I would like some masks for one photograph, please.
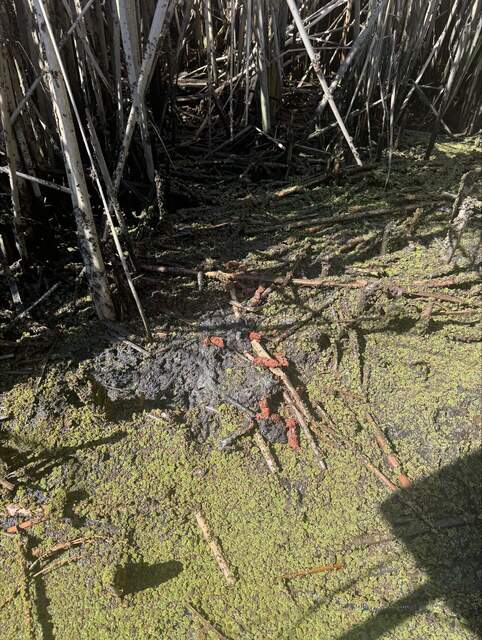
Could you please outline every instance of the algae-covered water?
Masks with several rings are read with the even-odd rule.
[[[271,475],[252,437],[243,437],[232,452],[218,451],[218,442],[240,424],[240,412],[227,404],[216,405],[218,425],[203,443],[196,440],[182,418],[140,406],[126,415],[116,415],[78,392],[79,364],[57,359],[46,370],[7,387],[4,380],[2,439],[3,474],[14,471],[15,493],[2,495],[2,504],[13,503],[42,515],[43,520],[19,534],[0,536],[0,627],[5,638],[108,639],[207,639],[219,637],[253,640],[476,639],[482,626],[479,592],[482,575],[476,559],[480,549],[480,375],[481,371],[479,285],[436,290],[465,297],[465,305],[436,301],[424,316],[427,299],[379,297],[364,321],[341,332],[339,323],[359,305],[358,291],[346,291],[334,302],[335,315],[318,314],[278,347],[296,362],[297,383],[312,407],[322,404],[344,444],[329,447],[314,424],[328,468],[323,474],[301,434],[301,451],[278,444],[271,446],[280,468],[278,477]],[[434,163],[424,168],[413,149],[399,155],[387,195],[383,172],[344,191],[342,186],[320,187],[311,197],[331,201],[341,209],[348,204],[381,204],[417,187],[431,192],[456,190],[461,174],[480,160],[474,141],[440,143]],[[437,208],[422,219],[415,238],[386,256],[372,251],[351,259],[350,267],[404,281],[452,272],[440,259],[440,243],[446,231],[448,212]],[[324,302],[326,290],[291,290],[274,292],[259,312],[259,322],[267,327],[300,317]],[[367,410],[381,428],[413,486],[403,492],[392,492],[353,453],[361,452],[390,479],[395,480],[376,443]],[[200,509],[237,580],[234,586],[228,586],[193,517]],[[326,235],[299,230],[293,242],[309,242],[312,258],[332,246]],[[80,541],[37,564],[50,570],[34,578],[25,565],[60,543]],[[274,256],[269,247],[246,256],[246,265],[260,267]],[[316,567],[326,570],[285,580],[280,575]],[[378,231],[362,223],[351,230],[353,236]],[[212,627],[207,627],[192,611],[193,607]],[[475,243],[477,232],[470,230],[468,238]]]

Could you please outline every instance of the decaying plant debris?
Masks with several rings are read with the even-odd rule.
[[[377,180],[377,168],[345,178],[344,185],[294,185],[280,196],[270,190],[247,209],[241,225],[203,212],[172,224],[169,232],[180,244],[140,236],[145,258],[139,277],[154,339],[146,340],[136,319],[100,330],[87,298],[78,298],[73,309],[68,286],[61,284],[25,317],[17,317],[4,334],[1,385],[2,530],[0,563],[7,581],[0,581],[0,617],[10,635],[49,633],[88,638],[92,629],[112,629],[121,637],[164,635],[180,639],[199,632],[221,638],[353,638],[385,633],[386,637],[477,638],[477,555],[480,410],[480,253],[477,204],[449,264],[445,258],[447,238],[459,211],[467,172],[478,159],[477,141],[458,146],[441,144],[422,196],[413,183],[419,160],[410,157],[404,171],[393,173],[396,189],[387,192]],[[476,204],[481,194],[477,180],[467,196]],[[219,251],[219,234],[226,240],[226,225],[232,234]],[[269,211],[269,224],[259,213]]]
[[[286,181],[291,175],[317,180],[322,173],[339,181],[346,163],[362,171],[388,149],[388,180],[396,147],[411,120],[431,131],[424,156],[429,159],[439,132],[474,134],[480,125],[480,8],[478,0],[416,2],[384,0],[333,0],[320,6],[312,2],[299,7],[290,0],[278,7],[265,2],[227,2],[158,0],[141,4],[128,0],[98,1],[20,0],[0,7],[0,107],[3,158],[0,175],[8,190],[0,195],[5,211],[0,232],[0,258],[7,277],[13,263],[24,273],[31,264],[40,264],[59,249],[64,254],[76,243],[98,318],[111,321],[120,316],[111,282],[113,278],[137,310],[147,336],[150,329],[136,281],[137,264],[146,256],[133,246],[131,234],[132,211],[150,205],[147,228],[166,221],[169,212],[185,204],[224,205],[219,185],[250,184],[268,180]],[[25,308],[11,277],[12,301],[18,313]]]
[[[338,0],[274,3],[263,0],[21,0],[0,3],[0,626],[6,638],[126,638],[294,640],[475,639],[482,635],[479,596],[481,455],[480,444],[481,241],[480,52],[482,21],[481,0]]]

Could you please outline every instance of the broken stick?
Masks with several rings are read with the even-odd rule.
[[[211,632],[220,640],[227,640],[225,636],[218,631],[214,625],[213,625],[203,616],[191,605],[187,604],[186,606],[190,613],[194,615],[205,629],[206,630]]]
[[[271,453],[267,444],[258,430],[254,435],[254,440],[258,447],[271,473],[277,474],[278,469],[275,461]],[[238,429],[231,434],[226,438],[220,442],[220,449],[222,450],[231,445],[234,441],[234,440],[248,432],[256,426],[252,419],[249,424]],[[245,413],[252,418],[256,418],[256,413],[248,408],[239,403],[234,399],[227,395],[223,395],[224,399]]]
[[[13,491],[15,488],[15,486],[10,482],[4,478],[2,477],[0,477],[0,486],[1,486],[7,490],[9,491]]]
[[[236,582],[236,579],[230,569],[218,543],[211,533],[206,521],[200,511],[196,511],[195,516],[197,524],[219,568],[226,580],[229,586],[233,586]]]
[[[271,372],[281,380],[287,389],[294,403],[304,415],[308,418],[310,417],[309,411],[305,405],[285,372],[278,366],[269,366]],[[259,336],[253,332],[250,335],[251,345],[257,356],[269,361],[275,362],[275,360],[262,346],[259,341]]]
[[[309,422],[314,419],[310,411],[299,395],[286,373],[279,367],[270,367],[271,372],[281,380],[287,389],[287,395],[293,408],[296,410],[296,416],[314,453],[320,467],[324,472],[327,467],[316,444],[308,426]],[[253,349],[258,356],[272,361],[270,354],[264,349],[255,335],[251,334],[250,338]]]
[[[313,567],[283,574],[278,577],[284,580],[289,579],[322,573],[340,570],[345,566],[342,562],[336,562],[326,565]]]
[[[58,281],[32,304],[27,308],[14,317],[7,325],[7,329],[9,328],[19,320],[23,318],[41,303],[49,296],[61,285]]]
[[[384,457],[386,462],[396,476],[400,487],[407,488],[411,487],[412,483],[408,477],[404,472],[398,459],[385,435],[372,414],[369,404],[366,399],[360,396],[356,393],[346,389],[340,384],[334,391],[344,398],[349,408],[357,415],[356,409],[352,409],[348,401],[358,404],[358,408],[362,410],[366,420],[373,432],[374,438]]]
[[[291,410],[300,426],[308,442],[316,460],[322,471],[325,471],[327,468],[326,464],[315,440],[309,428],[307,420],[305,418],[293,403],[286,390],[283,394],[284,399],[287,405]]]
[[[237,439],[246,434],[254,428],[254,422],[251,422],[247,424],[242,426],[229,434],[226,438],[222,439],[219,443],[219,450],[223,451],[230,448],[234,443]]]
[[[263,457],[269,469],[272,474],[276,475],[278,470],[276,463],[263,437],[258,430],[253,437],[255,442],[260,450]]]

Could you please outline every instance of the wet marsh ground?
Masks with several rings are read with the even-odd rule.
[[[171,230],[176,240],[163,247],[148,240],[153,262],[197,265],[206,260],[217,269],[266,271],[284,275],[294,263],[298,278],[380,279],[407,289],[415,279],[456,278],[457,285],[435,288],[442,299],[395,293],[386,285],[374,291],[368,304],[357,287],[274,287],[266,302],[249,313],[249,324],[259,330],[268,349],[284,352],[290,363],[288,372],[313,410],[320,403],[343,443],[329,447],[321,423],[312,425],[328,467],[322,474],[301,433],[299,453],[284,444],[270,444],[280,469],[277,478],[270,473],[250,434],[239,439],[231,452],[219,451],[219,442],[243,422],[241,411],[216,397],[211,427],[199,430],[175,398],[150,404],[141,393],[122,412],[93,385],[90,373],[95,357],[112,348],[113,336],[96,328],[87,299],[78,298],[72,322],[72,305],[60,289],[55,314],[36,317],[39,333],[49,328],[43,349],[27,347],[3,368],[0,434],[1,475],[15,483],[15,491],[2,494],[2,530],[38,518],[24,533],[0,536],[0,623],[5,637],[74,640],[123,638],[293,640],[426,640],[448,638],[474,640],[482,635],[480,551],[481,414],[480,281],[477,269],[462,257],[449,266],[440,259],[440,246],[446,233],[451,204],[425,205],[418,221],[413,211],[396,217],[393,244],[380,255],[381,242],[388,241],[388,216],[329,226],[289,226],[290,206],[263,205],[257,192],[254,205],[221,232],[204,224]],[[296,209],[318,205],[341,213],[353,206],[391,207],[411,193],[424,202],[443,191],[456,192],[461,174],[480,163],[480,148],[475,140],[439,143],[435,158],[426,168],[412,139],[410,148],[397,154],[388,191],[384,186],[387,171],[377,168],[363,176],[302,191]],[[199,316],[231,309],[229,289],[217,280],[207,281],[200,293],[195,278],[149,274],[142,294],[154,328],[155,343],[147,345],[129,323],[129,339],[150,353],[144,355],[117,336],[117,347],[133,364],[165,348],[170,340],[200,340]],[[370,415],[380,427],[413,487],[392,491],[360,461],[360,453],[396,484],[396,478],[377,445]],[[228,587],[196,524],[194,513],[200,508],[238,581]],[[275,230],[263,232],[255,223],[266,206]],[[317,566],[327,571],[281,580],[281,575]],[[480,235],[475,225],[467,231],[466,246],[475,247]],[[257,284],[237,287],[239,301],[251,297]],[[7,503],[27,510],[30,516],[10,515]],[[215,628],[206,628],[191,607]]]

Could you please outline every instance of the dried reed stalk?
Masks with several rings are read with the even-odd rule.
[[[194,515],[198,526],[205,540],[208,545],[209,549],[225,579],[229,586],[233,586],[236,582],[236,579],[231,571],[220,547],[216,539],[212,535],[205,519],[200,511],[196,511]]]

